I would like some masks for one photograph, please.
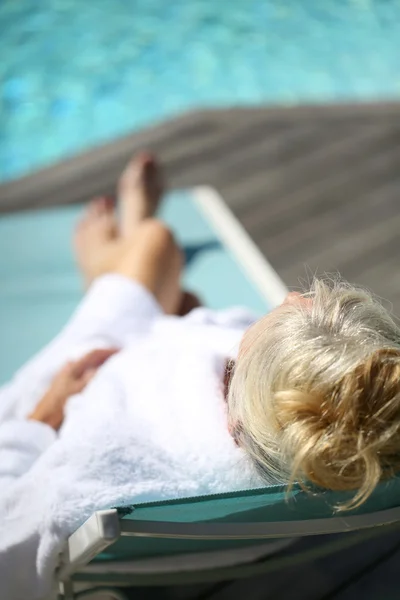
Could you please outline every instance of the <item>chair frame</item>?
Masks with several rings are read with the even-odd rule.
[[[87,592],[75,593],[75,581],[86,584],[127,586],[216,581],[227,577],[236,578],[249,576],[295,563],[305,562],[315,556],[315,552],[302,553],[301,557],[292,554],[284,556],[281,551],[298,538],[331,534],[357,533],[356,535],[343,537],[339,540],[329,540],[323,549],[318,549],[318,555],[331,553],[342,548],[379,535],[383,530],[400,526],[400,506],[368,514],[296,521],[249,523],[186,523],[121,519],[116,509],[97,511],[69,537],[62,552],[57,577],[60,589],[59,599],[66,600],[88,597]],[[265,560],[237,566],[202,570],[194,572],[182,571],[178,564],[176,573],[156,573],[142,572],[129,573],[129,561],[115,561],[105,562],[93,569],[85,567],[99,554],[118,540],[121,536],[166,539],[215,540],[274,540]],[[123,598],[122,592],[109,592],[116,594],[114,598]]]

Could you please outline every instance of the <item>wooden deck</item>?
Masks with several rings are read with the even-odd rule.
[[[288,286],[296,288],[316,272],[339,270],[347,279],[367,286],[393,303],[394,312],[400,315],[400,272],[397,265],[400,247],[400,105],[380,105],[367,106],[309,107],[290,109],[248,109],[216,110],[192,113],[127,137],[20,180],[0,185],[0,210],[5,211],[83,201],[99,193],[113,193],[115,182],[125,162],[132,153],[144,147],[154,150],[162,160],[170,188],[206,184],[216,187]],[[399,538],[395,537],[350,553],[285,573],[263,577],[218,588],[208,586],[180,589],[134,590],[132,597],[145,598],[247,598],[267,600],[274,598],[305,600],[333,597],[328,595],[348,574],[349,569],[359,569],[372,558],[383,555]],[[369,573],[349,590],[335,594],[335,598],[398,598],[396,557],[382,565],[374,577]]]
[[[14,210],[28,207],[83,201],[99,193],[112,193],[117,176],[128,157],[136,150],[145,147],[154,150],[160,157],[165,168],[168,183],[172,188],[206,183],[217,188],[236,215],[289,287],[297,287],[315,273],[339,271],[346,279],[369,287],[393,304],[395,312],[400,315],[400,272],[397,266],[400,244],[400,105],[368,105],[309,107],[290,109],[244,109],[214,110],[191,113],[137,133],[14,182],[0,185],[0,210]]]

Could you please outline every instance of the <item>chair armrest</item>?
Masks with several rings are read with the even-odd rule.
[[[63,581],[80,568],[84,566],[105,549],[116,541],[120,535],[120,524],[117,509],[105,510],[97,511],[85,522],[69,537],[61,554],[59,569],[57,575],[59,581]]]

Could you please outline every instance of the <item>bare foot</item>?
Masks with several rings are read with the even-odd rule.
[[[131,237],[135,232],[140,222],[149,217],[153,217],[157,208],[163,192],[163,187],[160,169],[154,157],[149,153],[143,152],[129,162],[121,176],[118,185],[118,198],[120,205],[120,232],[123,237]]]
[[[178,316],[184,316],[188,314],[194,309],[202,306],[202,302],[197,295],[191,292],[187,291],[183,291],[182,296],[181,303],[178,312]]]
[[[107,269],[107,265],[112,259],[119,248],[117,233],[117,223],[115,215],[113,201],[106,197],[100,197],[93,200],[89,205],[85,213],[76,228],[74,238],[74,244],[77,261],[86,283],[88,285],[100,274]]]

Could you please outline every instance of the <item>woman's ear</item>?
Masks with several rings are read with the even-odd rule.
[[[301,293],[297,292],[290,292],[286,297],[283,303],[285,305],[290,304],[292,305],[296,304],[300,304],[311,308],[312,304],[312,300],[313,299],[304,297]]]

